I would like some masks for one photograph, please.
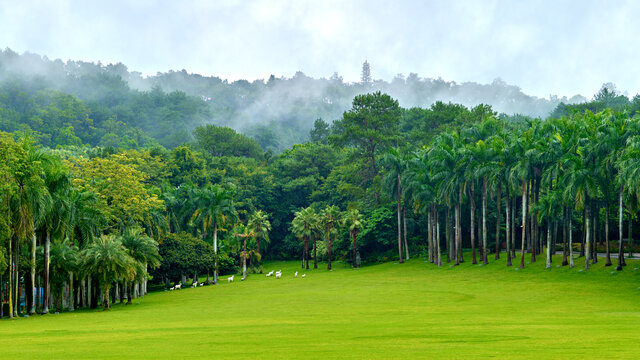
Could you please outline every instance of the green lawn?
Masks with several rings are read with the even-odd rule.
[[[472,266],[468,255],[467,262],[455,268],[445,264],[441,269],[425,263],[423,259],[413,259],[404,264],[387,263],[353,270],[336,263],[336,271],[307,270],[307,278],[293,278],[299,262],[267,263],[264,269],[283,269],[284,278],[280,280],[252,274],[247,281],[220,285],[151,294],[129,306],[115,305],[111,311],[86,311],[0,321],[0,359],[39,358],[111,358],[115,359],[164,358],[401,358],[462,359],[492,358],[501,359],[639,359],[640,352],[640,271],[634,271],[640,264],[631,261],[622,273],[611,274],[612,268],[604,268],[604,260],[588,272],[582,271],[583,261],[578,260],[576,269],[556,268],[560,261],[557,257],[551,270],[545,270],[543,259],[521,271],[505,267],[504,258],[487,266]]]

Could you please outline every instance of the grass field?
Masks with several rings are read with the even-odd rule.
[[[265,269],[283,269],[283,279],[267,278],[263,275],[252,275],[247,281],[228,284],[176,291],[152,293],[128,306],[117,305],[107,312],[94,310],[0,321],[0,359],[34,358],[39,359],[63,358],[70,359],[101,358],[123,359],[244,358],[342,358],[522,359],[639,359],[640,352],[640,271],[634,271],[640,264],[631,261],[623,272],[612,274],[602,261],[589,271],[579,272],[584,263],[578,259],[576,268],[555,268],[561,259],[555,258],[552,270],[544,270],[544,261],[539,261],[523,270],[505,267],[504,259],[485,266],[472,266],[467,255],[467,262],[458,267],[437,268],[421,259],[413,259],[404,264],[389,263],[352,270],[337,263],[336,271],[308,270],[306,279],[292,277],[299,266],[299,262],[267,263]]]

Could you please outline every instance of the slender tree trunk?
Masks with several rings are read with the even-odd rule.
[[[447,253],[447,263],[450,263],[452,259],[451,247],[451,243],[450,238],[451,238],[450,229],[451,225],[449,224],[451,223],[450,218],[450,210],[447,206],[446,212],[445,225],[445,249]]]
[[[586,205],[583,214],[583,226],[582,239],[582,243],[580,251],[580,257],[581,257],[585,256],[586,240],[587,233],[587,229],[586,224],[587,226],[586,215]]]
[[[510,216],[514,216],[510,214],[510,203],[511,205],[509,193],[507,190],[505,205],[506,219],[505,225],[506,223],[506,233],[505,231],[506,244],[507,266],[512,266],[511,248],[510,243],[510,227],[511,225]]]
[[[218,284],[218,268],[217,239],[217,223],[214,223],[213,239],[215,264],[214,273],[214,284]]]
[[[331,265],[332,247],[332,239],[330,235],[328,238],[328,270],[331,270]],[[401,252],[400,255],[402,255]]]
[[[460,211],[460,207],[458,202],[455,206],[454,209],[454,219],[455,223],[454,234],[454,265],[458,266],[460,262],[459,261],[459,255],[458,257],[459,251],[459,237],[460,219],[459,215]]]
[[[439,211],[436,211],[436,237],[437,257],[437,264],[440,268],[442,265],[441,249],[440,236],[440,228],[439,215]]]
[[[459,187],[458,210],[458,215],[457,213],[458,220],[458,224],[456,228],[458,233],[458,247],[457,245],[458,251],[459,261],[460,263],[464,263],[462,240],[462,205],[463,191],[463,187],[461,186]]]
[[[628,223],[628,253],[629,258],[633,258],[633,213],[631,207],[632,206],[629,206],[628,211],[629,216]],[[626,266],[626,262],[623,258],[623,266]]]
[[[616,270],[620,272],[623,268],[624,261],[623,240],[623,185],[620,185],[619,190],[619,224],[618,229],[619,227],[619,245],[618,260],[618,264]]]
[[[406,214],[406,207],[403,201],[403,226],[404,236],[403,234],[404,239],[405,257],[406,260],[410,259],[409,248],[408,250],[407,233]]]
[[[259,236],[256,236],[256,250],[257,254],[261,255],[260,250],[260,245]],[[257,259],[257,263],[258,269],[260,266],[260,256],[258,256]]]
[[[36,247],[37,245],[36,240],[36,236],[35,231],[32,235],[31,248],[31,270],[30,275],[31,283],[31,287],[30,291],[31,299],[29,314],[35,314],[36,310],[35,305],[35,295],[36,291],[34,291],[35,286],[36,266]]]
[[[551,267],[551,222],[547,221],[547,241],[546,258],[547,256],[546,263],[546,267],[547,269]]]
[[[49,305],[50,289],[50,235],[47,230],[45,238],[44,251],[44,271],[43,294],[43,306],[42,313],[45,314],[49,312],[48,303]]]
[[[599,236],[599,213],[598,202],[595,202],[595,210],[592,215],[593,219],[592,226],[593,230],[592,243],[592,264],[598,263],[597,252],[597,245],[598,243],[602,244],[601,239]]]
[[[575,266],[574,263],[573,247],[572,236],[573,231],[572,230],[572,211],[570,210],[568,211],[569,217],[568,231],[569,235],[569,254],[570,268],[572,268]]]
[[[404,262],[403,258],[402,249],[401,218],[401,178],[399,173],[397,176],[397,228],[398,238],[399,260],[399,264]]]
[[[470,237],[472,252],[472,264],[477,264],[475,244],[475,205],[474,182],[472,179],[470,186],[470,229],[471,229],[470,233]]]
[[[104,310],[109,310],[110,308],[110,303],[109,299],[110,287],[105,285],[103,285],[103,304]]]
[[[305,252],[305,258],[306,268],[308,271],[309,267],[309,255],[308,238],[305,238],[305,244],[304,242]]]
[[[563,257],[562,266],[564,266],[568,265],[567,256],[567,214],[568,212],[566,206],[563,206]]]
[[[517,209],[517,196],[513,196],[512,200],[511,209],[511,240],[512,258],[515,259],[516,257],[516,235],[515,222],[517,214],[516,215]]]
[[[427,214],[427,235],[428,255],[428,261],[433,264],[433,257],[432,230],[432,226],[431,211],[429,210]]]
[[[246,245],[247,237],[243,237],[243,279],[245,279],[247,275],[246,256],[247,258]]]
[[[482,255],[483,259],[483,264],[488,264],[487,249],[487,223],[486,225],[487,217],[487,184],[486,177],[483,177],[483,192],[482,205],[483,209],[482,210],[483,214],[482,225],[482,231],[483,251]]]
[[[9,256],[9,294],[8,298],[9,304],[9,318],[13,318],[13,310],[14,306],[13,299],[13,286],[14,278],[13,274],[14,270],[13,261],[13,240],[14,236],[10,236],[9,243],[9,252],[8,250]]]
[[[314,269],[317,269],[317,237],[318,236],[314,235]]]
[[[15,268],[14,275],[14,282],[15,286],[14,291],[14,298],[16,302],[14,308],[14,316],[17,317],[21,310],[20,307],[20,292],[19,294],[20,286],[19,276],[20,262],[20,239],[16,238],[16,243],[14,249]]]
[[[496,245],[496,249],[495,260],[498,260],[500,257],[500,234],[501,212],[501,187],[500,183],[498,183],[497,194],[497,201],[496,224],[496,239],[495,237]]]
[[[133,290],[134,284],[131,282],[127,282],[127,305],[133,304],[132,303],[133,294]]]
[[[526,228],[527,206],[527,182],[523,179],[522,188],[522,192],[523,196],[522,203],[522,237],[520,267],[522,270],[524,267],[524,259],[526,238]]]
[[[591,254],[590,250],[590,244],[591,240],[590,238],[591,232],[590,223],[591,217],[589,199],[585,202],[586,209],[585,210],[585,233],[586,231],[585,240],[586,247],[585,250],[585,257],[586,255],[585,264],[585,270],[588,270],[590,267],[589,262]]]
[[[69,305],[69,311],[72,312],[75,310],[74,301],[75,303],[74,288],[74,279],[73,272],[69,272],[69,296],[70,300]]]
[[[533,215],[530,215],[531,227],[530,226],[531,236],[531,242],[532,246],[531,253],[531,263],[536,262],[537,246],[538,239],[537,228],[537,217]],[[534,180],[531,185],[530,203],[530,207],[534,206],[537,201],[536,190],[535,192],[536,186],[536,181]]]

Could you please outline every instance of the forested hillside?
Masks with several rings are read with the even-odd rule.
[[[328,78],[313,79],[299,71],[290,78],[271,77],[250,82],[245,80],[230,82],[214,76],[203,76],[185,71],[171,71],[146,77],[120,63],[107,65],[77,61],[64,62],[28,53],[20,55],[7,49],[0,52],[0,131],[14,131],[28,128],[36,132],[38,141],[47,146],[69,145],[108,146],[123,148],[149,147],[158,144],[170,148],[192,140],[192,131],[199,125],[212,124],[231,127],[257,140],[263,149],[278,153],[294,144],[306,141],[315,120],[320,118],[329,123],[340,118],[356,95],[379,91],[390,94],[404,108],[422,107],[427,108],[438,101],[456,103],[471,107],[481,104],[490,105],[497,112],[511,115],[516,114],[545,118],[561,103],[577,103],[585,101],[584,97],[542,99],[524,94],[519,88],[497,79],[492,84],[462,83],[421,77],[417,74],[399,75],[391,81],[372,80],[370,73],[364,81],[346,84],[337,73]]]

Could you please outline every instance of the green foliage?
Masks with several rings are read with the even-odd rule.
[[[375,208],[372,213],[366,216],[367,221],[359,235],[358,240],[358,246],[362,259],[367,259],[371,260],[379,257],[386,253],[393,246],[397,236],[395,226],[395,214],[392,206]]]
[[[195,138],[199,147],[213,156],[219,157],[226,156],[249,157],[259,159],[262,157],[262,151],[257,141],[238,133],[230,127],[221,127],[209,124],[204,126],[197,127],[194,131]]]
[[[215,262],[213,246],[187,233],[183,232],[178,234],[167,234],[158,248],[159,254],[161,258],[160,265],[157,269],[150,271],[154,275],[154,279],[159,280],[166,279],[170,281],[180,281],[182,275],[205,274],[209,272],[213,272]],[[220,263],[223,264],[222,269],[228,269],[228,265],[226,259],[229,257],[220,256]]]

